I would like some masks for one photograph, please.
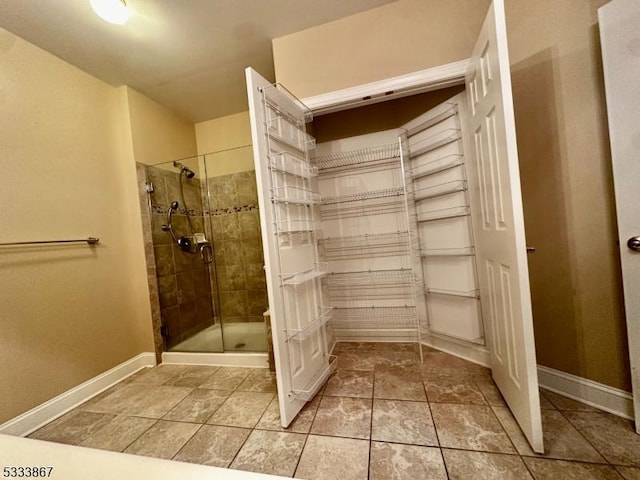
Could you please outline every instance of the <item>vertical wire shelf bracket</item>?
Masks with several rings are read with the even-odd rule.
[[[400,161],[401,175],[403,186],[405,192],[404,199],[404,211],[407,228],[410,228],[412,219],[410,210],[408,189],[409,175],[407,167],[408,153],[405,145],[408,143],[405,135],[398,137],[398,146],[400,154]],[[421,338],[420,323],[418,318],[417,307],[414,311],[414,325],[421,363],[424,362]],[[418,304],[419,289],[417,283],[417,278],[415,272],[412,272],[413,279],[412,284],[413,296],[416,308]],[[409,253],[410,261],[412,261],[415,254],[413,250],[413,244],[410,234],[407,237],[407,246]]]

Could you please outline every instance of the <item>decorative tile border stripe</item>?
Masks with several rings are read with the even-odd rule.
[[[186,216],[219,216],[242,212],[256,211],[260,208],[254,204],[247,204],[249,205],[226,207],[209,211],[207,210],[203,211],[191,209],[187,210],[183,208],[178,208],[175,214]],[[159,214],[166,215],[168,207],[161,205],[152,205],[151,210],[153,214]]]
[[[252,204],[248,204],[248,205],[228,207],[224,208],[216,209],[209,212],[210,216],[215,216],[226,215],[234,213],[253,211],[259,209],[258,205]]]
[[[176,214],[186,216],[203,216],[204,212],[200,210],[190,209],[188,211],[184,208],[181,207],[177,209]],[[153,214],[159,214],[166,215],[168,207],[161,205],[152,205],[151,210]]]

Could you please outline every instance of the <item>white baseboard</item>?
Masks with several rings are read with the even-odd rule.
[[[631,393],[590,380],[544,366],[537,365],[539,387],[543,388],[610,413],[628,419],[634,420],[633,397]],[[477,346],[453,339],[444,338],[436,335],[422,333],[422,344],[461,358],[490,368],[490,357],[488,349],[482,346]]]
[[[164,352],[162,355],[162,364],[169,364],[203,365],[218,366],[247,367],[258,368],[268,368],[268,354],[264,353],[209,353],[175,352]]]
[[[490,357],[488,349],[484,346],[462,341],[433,334],[421,332],[421,336],[422,344],[427,346],[444,352],[485,367],[490,368]]]
[[[47,424],[98,394],[143,368],[156,366],[155,353],[142,353],[75,387],[0,425],[0,434],[5,434],[17,436],[25,436]]]
[[[633,397],[631,393],[590,380],[544,366],[538,365],[538,379],[540,387],[621,417],[634,420],[633,408]]]

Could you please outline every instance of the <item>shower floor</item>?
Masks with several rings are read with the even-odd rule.
[[[220,324],[213,325],[172,347],[169,351],[176,352],[213,352],[232,351],[263,352],[267,352],[267,342],[265,324],[258,322],[242,322],[238,323],[228,323],[224,324],[224,336]]]

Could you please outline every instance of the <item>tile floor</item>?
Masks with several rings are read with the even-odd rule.
[[[376,480],[403,479],[494,479],[579,480],[614,479],[640,480],[640,437],[633,432],[631,422],[544,390],[541,395],[546,455],[533,454],[490,377],[488,370],[435,350],[426,350],[424,364],[420,365],[413,345],[350,343],[337,345],[338,369],[323,389],[304,409],[288,429],[280,428],[274,377],[264,370],[170,365],[143,370],[30,435],[34,438],[110,450],[305,479]]]

